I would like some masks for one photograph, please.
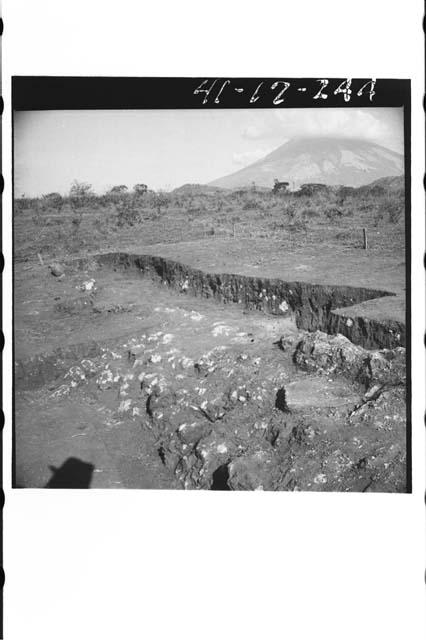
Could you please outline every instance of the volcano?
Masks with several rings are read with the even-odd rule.
[[[212,181],[209,185],[230,189],[250,186],[254,184],[261,187],[272,187],[275,179],[289,182],[292,188],[297,188],[303,183],[321,183],[329,185],[340,185],[356,187],[362,186],[384,177],[400,175],[404,173],[404,156],[387,148],[364,139],[320,137],[299,137],[288,141],[261,159],[236,172]]]

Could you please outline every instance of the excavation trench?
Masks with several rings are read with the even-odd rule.
[[[41,459],[50,464],[51,451],[46,449],[46,428],[53,431],[57,456],[79,457],[82,451],[95,451],[98,486],[176,487],[218,490],[362,490],[373,485],[374,490],[404,491],[405,406],[403,385],[405,376],[404,327],[397,323],[379,322],[356,316],[354,305],[392,294],[383,290],[314,284],[232,274],[211,274],[159,256],[110,253],[70,262],[65,268],[66,278],[58,284],[56,291],[66,290],[59,309],[56,297],[40,320],[54,320],[56,349],[15,363],[18,465],[30,486],[36,486]],[[77,295],[92,301],[74,313],[68,302]],[[82,274],[97,286],[93,294],[82,288]],[[76,335],[81,337],[79,344],[70,344]],[[364,351],[386,347],[388,352]]]
[[[94,260],[101,267],[130,271],[191,295],[211,298],[222,303],[234,303],[247,310],[257,310],[269,314],[281,316],[293,315],[298,328],[307,331],[320,330],[329,334],[340,333],[356,344],[368,349],[394,348],[405,345],[406,336],[404,323],[392,320],[380,321],[364,317],[350,315],[346,316],[333,310],[354,306],[365,301],[396,294],[387,291],[360,287],[323,285],[233,274],[217,274],[207,273],[175,261],[156,256],[121,253],[110,253],[95,255]],[[83,269],[87,265],[87,261],[83,260],[78,262]]]
[[[405,325],[393,320],[380,321],[351,314],[343,314],[342,309],[376,298],[395,295],[387,291],[357,287],[320,285],[303,282],[247,276],[236,274],[221,274],[207,273],[175,261],[156,256],[121,253],[97,254],[89,259],[78,259],[71,262],[73,269],[94,271],[99,270],[124,272],[136,279],[140,277],[147,278],[159,285],[166,285],[171,289],[187,295],[209,299],[225,304],[234,304],[242,309],[259,311],[269,315],[293,318],[299,329],[312,332],[320,330],[328,334],[342,334],[354,343],[367,349],[392,349],[405,345]],[[19,388],[28,389],[40,387],[57,377],[67,370],[73,361],[98,356],[102,351],[101,345],[94,341],[75,344],[46,353],[41,353],[15,363],[15,382]]]

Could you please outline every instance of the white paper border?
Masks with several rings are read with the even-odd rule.
[[[3,117],[3,249],[6,267],[3,276],[4,334],[4,400],[6,419],[4,432],[6,505],[4,510],[5,636],[8,640],[70,638],[228,639],[275,638],[345,640],[354,638],[419,639],[425,635],[424,596],[424,392],[425,386],[423,344],[424,316],[424,196],[422,182],[424,168],[423,59],[422,4],[386,0],[273,2],[149,2],[50,1],[10,0],[4,10]],[[413,495],[323,494],[106,491],[10,491],[11,385],[11,255],[10,234],[11,200],[10,75],[38,75],[348,77],[412,78],[412,251]]]

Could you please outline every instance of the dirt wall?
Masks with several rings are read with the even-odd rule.
[[[405,325],[395,321],[379,321],[362,317],[345,317],[339,314],[333,313],[333,309],[353,306],[367,300],[395,294],[387,291],[357,287],[320,285],[294,281],[290,282],[279,279],[273,279],[233,274],[211,274],[171,260],[156,256],[119,253],[110,253],[94,256],[98,265],[115,269],[131,270],[140,275],[147,276],[168,286],[191,295],[214,299],[222,303],[232,303],[241,305],[245,310],[258,310],[275,315],[294,315],[298,328],[309,331],[320,330],[330,334],[341,333],[355,343],[369,349],[393,348],[406,345]]]

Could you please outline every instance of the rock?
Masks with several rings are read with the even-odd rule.
[[[140,345],[136,346],[133,346],[129,349],[127,353],[128,359],[131,364],[133,364],[137,361],[142,361],[143,360],[146,348],[145,345]]]
[[[183,423],[178,427],[177,432],[179,440],[184,444],[190,445],[194,445],[202,439],[207,437],[212,432],[210,423],[196,422],[192,422],[190,423]]]
[[[55,304],[54,309],[59,313],[65,313],[71,315],[78,315],[84,311],[92,313],[93,309],[93,299],[91,295],[85,294],[80,294],[82,295],[72,297],[68,297]],[[59,276],[58,280],[59,279],[63,276]]]
[[[55,304],[54,309],[59,313],[63,313],[71,315],[78,315],[84,311],[92,313],[93,309],[93,299],[91,295],[87,294],[81,294],[81,295],[72,297],[68,297]]]
[[[384,349],[380,351],[372,352],[368,360],[364,365],[364,376],[367,382],[371,385],[373,381],[382,384],[394,385],[405,384],[406,378],[406,350],[402,347],[398,347],[394,349]]]
[[[131,399],[127,399],[121,401],[118,408],[118,413],[120,414],[124,414],[130,411],[131,409],[132,401]]]
[[[53,263],[49,265],[49,269],[52,275],[56,277],[61,277],[65,275],[65,273],[63,267],[58,263]]]
[[[291,335],[284,335],[279,338],[279,340],[275,343],[282,351],[286,351],[291,347],[292,347],[295,341],[295,336]]]
[[[292,430],[289,439],[289,444],[291,445],[295,443],[300,446],[310,446],[312,442],[316,435],[315,431],[310,425],[306,425],[303,423],[298,423]]]
[[[155,388],[149,396],[147,400],[146,407],[148,415],[153,416],[158,415],[159,413],[167,411],[174,407],[177,401],[177,397],[175,392],[169,389],[166,389],[162,391],[158,388]]]
[[[281,474],[279,462],[276,455],[272,450],[262,449],[250,455],[244,455],[233,460],[228,466],[229,475],[228,482],[230,489],[235,490],[276,490],[279,486]]]
[[[80,286],[79,284],[77,288],[81,290],[81,291],[85,291],[93,293],[97,292],[96,291],[96,283],[95,279],[90,279],[86,281],[84,281]]]
[[[406,370],[405,349],[401,347],[373,351],[369,351],[354,344],[341,334],[331,336],[319,331],[305,336],[298,344],[294,356],[294,362],[301,368],[309,372],[318,372],[328,374],[341,374],[354,381],[360,382],[368,389],[374,384],[388,385],[392,386],[405,384]]]
[[[115,384],[113,372],[109,369],[104,369],[100,374],[96,380],[98,387],[102,390],[111,389]]]

